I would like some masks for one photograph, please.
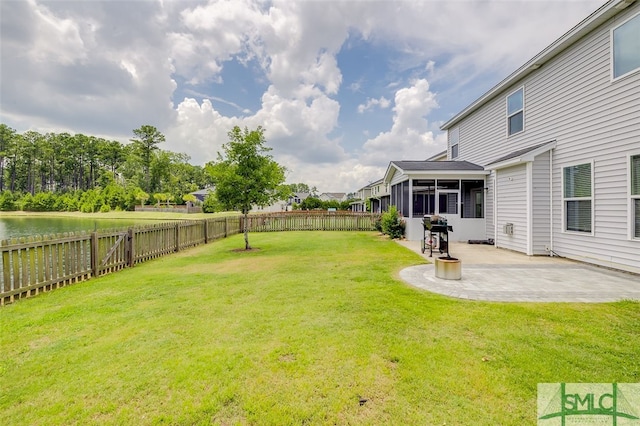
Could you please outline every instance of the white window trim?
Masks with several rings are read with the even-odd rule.
[[[523,85],[509,93],[505,98],[506,123],[506,134],[507,138],[513,137],[522,133],[524,133],[525,129],[525,121],[526,123],[525,112],[526,105],[525,98],[525,86]],[[522,109],[518,110],[514,114],[509,115],[508,104],[508,98],[522,89]],[[523,122],[522,129],[521,131],[509,134],[509,118],[519,113],[522,112]]]
[[[450,158],[452,159],[457,158],[461,155],[459,150],[460,146],[460,137],[459,126],[456,126],[449,131],[451,132],[450,136],[452,136],[455,132],[457,140],[455,144],[451,142],[451,137],[449,138],[450,146]],[[458,150],[457,154],[454,158],[453,153],[453,146],[457,146]]]
[[[614,31],[636,17],[640,14],[640,12],[631,16],[610,30],[610,44],[609,48],[610,52],[610,76],[611,82],[617,81],[640,71],[640,67],[632,70],[628,72],[617,77],[614,76]]]
[[[640,243],[640,238],[635,237],[634,227],[635,223],[634,214],[634,199],[640,199],[640,195],[631,195],[631,157],[640,156],[640,151],[637,152],[632,152],[627,155],[627,182],[628,216],[628,239],[634,241],[639,241]]]
[[[561,170],[561,185],[562,207],[562,233],[566,234],[588,236],[595,236],[595,199],[594,194],[595,186],[594,177],[595,173],[594,160],[590,161],[583,161],[562,165]],[[591,195],[589,198],[583,197],[579,197],[565,198],[565,184],[564,186],[565,175],[564,170],[568,167],[578,166],[584,164],[591,164]],[[583,201],[586,200],[591,200],[591,232],[586,232],[567,230],[566,215],[566,201]]]

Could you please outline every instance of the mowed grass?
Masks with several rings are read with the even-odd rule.
[[[293,232],[250,235],[250,241],[257,251],[235,252],[244,245],[240,235],[153,261],[128,270],[24,300],[0,309],[0,422],[4,425],[135,424],[265,424],[334,424],[535,425],[537,382],[640,382],[640,302],[596,304],[557,304],[491,303],[456,300],[412,288],[398,279],[401,268],[424,262],[420,256],[374,233]]]

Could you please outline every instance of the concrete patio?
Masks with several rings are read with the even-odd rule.
[[[436,293],[463,299],[511,302],[608,302],[624,300],[640,300],[640,275],[633,274],[590,265],[557,257],[529,256],[488,245],[472,245],[464,243],[451,243],[449,251],[452,257],[460,259],[462,266],[462,280],[448,280],[436,278],[434,264],[418,265],[404,269],[399,273],[402,279],[413,286]],[[399,244],[419,254],[432,262],[440,254],[434,251],[433,258],[428,257],[429,253],[421,254],[419,241],[398,241]]]

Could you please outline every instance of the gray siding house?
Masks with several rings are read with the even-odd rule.
[[[532,255],[558,255],[573,259],[640,273],[640,0],[613,0],[608,2],[469,106],[441,126],[448,134],[448,160],[462,161],[481,166],[488,174],[485,179],[484,238],[494,238],[496,246]]]

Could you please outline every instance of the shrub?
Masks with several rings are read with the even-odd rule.
[[[217,198],[214,193],[211,193],[207,194],[204,200],[202,208],[204,213],[213,213],[217,211],[222,211],[222,207],[218,201]]]
[[[92,189],[84,192],[80,198],[79,202],[80,206],[80,211],[84,213],[93,213],[99,211],[99,210],[103,204],[107,204],[99,189]]]
[[[20,210],[25,211],[32,211],[33,201],[33,197],[30,192],[26,192],[18,201],[18,206]]]
[[[56,211],[78,211],[79,209],[78,198],[75,194],[71,193],[65,193],[58,196],[56,203],[54,207]]]
[[[39,192],[33,196],[31,205],[29,210],[36,211],[55,211],[55,205],[58,197],[54,194],[49,192]]]
[[[379,216],[375,219],[374,226],[377,231],[382,233],[383,232],[382,227],[382,216]]]
[[[110,184],[103,188],[102,194],[104,198],[105,203],[112,209],[125,206],[126,193],[124,188],[114,183],[110,183]],[[103,208],[101,205],[100,212]]]
[[[0,211],[12,211],[17,209],[13,194],[11,193],[12,192],[7,190],[0,193]]]
[[[391,206],[388,211],[383,214],[381,218],[381,224],[382,232],[390,236],[390,238],[394,239],[403,237],[405,229],[405,224],[398,212],[396,206]]]

